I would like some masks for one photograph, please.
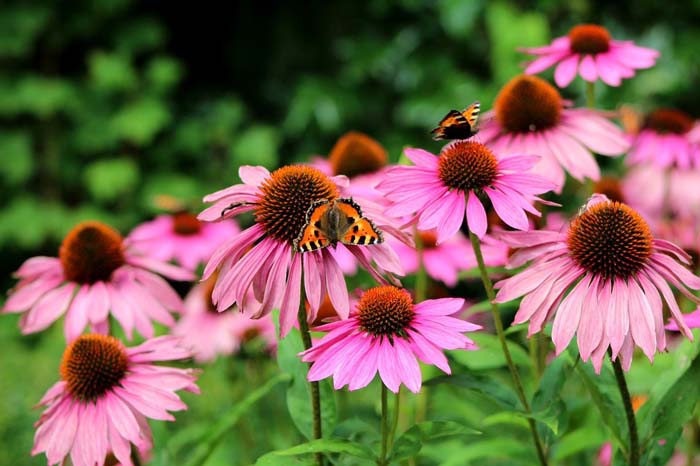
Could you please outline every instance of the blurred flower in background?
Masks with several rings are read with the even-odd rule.
[[[176,323],[170,312],[182,310],[182,302],[179,296],[159,274],[171,279],[189,281],[194,279],[194,274],[183,269],[142,255],[125,244],[117,231],[100,222],[85,222],[77,225],[68,233],[60,247],[58,258],[48,257],[35,257],[27,260],[16,273],[20,280],[12,291],[1,311],[7,313],[23,313],[19,326],[24,334],[42,331],[65,313],[64,333],[68,341],[75,339],[89,325],[94,332],[107,333],[109,329],[109,319],[110,314],[121,325],[130,340],[134,328],[147,339],[154,336],[153,320],[169,327]]]
[[[525,69],[525,74],[536,74],[557,64],[554,75],[556,84],[560,87],[566,87],[572,82],[578,73],[585,81],[594,82],[599,79],[611,86],[620,86],[622,80],[633,77],[636,70],[653,67],[659,55],[659,51],[635,45],[632,41],[621,41],[612,39],[608,30],[601,26],[593,24],[581,24],[572,28],[567,35],[556,39],[548,46],[531,48],[521,48],[523,52],[537,56]]]

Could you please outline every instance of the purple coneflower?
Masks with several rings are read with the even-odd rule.
[[[667,241],[654,238],[647,224],[639,214],[625,204],[611,201],[601,195],[593,195],[583,212],[572,221],[567,231],[506,232],[500,238],[519,249],[511,258],[511,267],[519,267],[532,259],[532,264],[521,273],[497,283],[497,302],[506,302],[524,296],[514,320],[515,325],[530,320],[529,335],[539,332],[547,320],[554,318],[552,337],[558,355],[562,352],[576,333],[580,357],[585,361],[591,358],[596,371],[600,371],[606,351],[611,348],[613,360],[620,356],[625,370],[629,369],[636,344],[651,361],[656,351],[666,348],[663,318],[663,297],[682,332],[692,340],[692,335],[685,323],[669,283],[690,299],[697,302],[698,298],[687,289],[700,289],[700,280],[684,266],[690,263],[690,257],[679,247]]]
[[[387,211],[388,215],[402,216],[416,213],[418,230],[436,230],[438,244],[454,236],[466,218],[468,229],[481,239],[485,235],[488,224],[483,200],[488,198],[498,216],[508,225],[516,229],[527,230],[529,226],[526,211],[539,217],[539,213],[532,205],[532,201],[542,201],[536,195],[549,191],[554,187],[552,183],[539,176],[526,173],[537,161],[539,157],[527,155],[514,155],[497,158],[494,152],[484,144],[469,140],[453,141],[444,147],[438,157],[422,149],[407,148],[404,153],[416,166],[393,166],[378,187],[394,203]]]
[[[47,407],[37,423],[32,455],[45,452],[49,465],[62,464],[69,455],[74,466],[87,466],[102,465],[110,452],[125,466],[132,466],[131,443],[140,451],[149,451],[152,445],[152,438],[147,419],[175,420],[169,411],[179,411],[187,408],[175,392],[182,389],[199,394],[194,370],[157,366],[152,362],[177,360],[189,357],[189,352],[177,346],[178,339],[171,336],[158,337],[133,348],[125,348],[119,340],[110,336],[89,334],[78,337],[65,350],[60,368],[61,380],[49,389],[38,404]]]
[[[522,48],[523,52],[538,56],[526,66],[525,74],[536,74],[558,63],[553,76],[558,87],[566,87],[573,81],[577,73],[587,82],[594,82],[599,79],[611,86],[619,86],[624,79],[633,77],[636,69],[644,69],[653,67],[660,53],[655,50],[638,46],[631,41],[623,41],[613,40],[607,29],[601,26],[592,24],[582,24],[572,28],[567,36],[557,38],[548,46],[533,48]]]
[[[557,192],[561,191],[565,181],[565,170],[580,182],[585,178],[599,180],[600,170],[592,152],[609,156],[623,155],[630,145],[622,131],[595,110],[580,108],[568,108],[557,89],[544,80],[534,76],[521,75],[514,78],[503,87],[496,98],[493,111],[485,112],[477,137],[498,153],[523,153],[532,154],[542,157],[532,171],[555,183]]]
[[[271,173],[262,167],[243,166],[238,172],[244,184],[235,185],[205,197],[203,201],[215,203],[201,213],[199,219],[206,221],[215,221],[249,211],[254,211],[255,224],[217,249],[205,269],[204,280],[220,267],[219,275],[212,297],[219,310],[227,309],[236,303],[244,313],[251,306],[258,306],[249,299],[248,290],[253,289],[255,299],[262,304],[252,317],[257,318],[276,308],[280,309],[280,330],[282,336],[286,335],[296,318],[300,303],[300,293],[303,275],[306,295],[312,307],[307,319],[312,322],[326,292],[341,317],[346,318],[349,311],[348,294],[342,270],[328,248],[301,254],[293,250],[293,243],[306,223],[306,215],[312,202],[323,199],[333,200],[339,197],[338,183],[346,184],[346,177],[328,177],[316,168],[300,165],[283,167]],[[392,248],[383,243],[366,246],[346,245],[348,249],[357,259],[379,281],[382,273],[403,274],[398,259]],[[382,220],[365,212],[368,218],[374,221],[380,229],[387,231],[391,226],[382,224]],[[374,259],[377,269],[370,263]],[[355,199],[361,206],[361,200]]]
[[[313,382],[332,376],[336,390],[348,384],[351,391],[368,386],[378,371],[384,386],[397,393],[401,383],[414,393],[420,392],[422,380],[417,358],[427,364],[435,365],[447,374],[452,373],[442,349],[477,349],[476,345],[462,333],[480,329],[482,327],[450,316],[462,310],[464,302],[462,298],[447,298],[428,300],[415,304],[407,291],[391,286],[381,286],[365,291],[349,318],[317,327],[313,330],[329,332],[311,348],[300,354],[304,362],[313,362],[308,374],[308,379]]]
[[[154,272],[175,280],[191,280],[195,278],[192,273],[181,268],[141,255],[124,243],[120,234],[110,227],[98,222],[83,222],[74,227],[63,240],[59,250],[59,257],[36,257],[28,259],[16,273],[20,280],[11,293],[1,312],[24,313],[20,321],[20,326],[24,334],[37,332],[46,328],[62,315],[66,315],[64,329],[66,338],[69,342],[82,333],[86,326],[90,325],[94,332],[106,333],[108,329],[108,318],[110,314],[119,322],[130,340],[134,328],[147,339],[154,335],[153,320],[169,327],[175,323],[170,310],[181,311],[182,301],[166,281]]]
[[[693,138],[693,129],[696,125],[695,121],[688,115],[678,110],[672,109],[658,109],[648,115],[639,133],[635,135],[626,160],[627,164],[651,163],[660,168],[675,167],[684,170],[691,168],[700,168],[700,143]]]

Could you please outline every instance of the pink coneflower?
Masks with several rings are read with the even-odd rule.
[[[125,348],[119,340],[109,336],[89,334],[78,337],[65,350],[60,369],[61,380],[49,389],[38,404],[47,408],[38,420],[32,456],[45,451],[49,465],[63,464],[68,454],[74,466],[102,465],[110,452],[125,466],[132,465],[130,443],[141,451],[148,451],[152,445],[152,438],[147,419],[175,420],[169,411],[179,411],[188,408],[174,392],[181,390],[199,393],[193,370],[156,366],[152,362],[179,360],[190,356],[189,352],[177,346],[178,339],[171,336],[158,337],[133,348]]]
[[[700,328],[700,308],[696,308],[696,310],[692,312],[687,314],[683,314],[683,320],[685,324],[688,328]],[[672,331],[680,331],[681,329],[675,321],[670,321],[665,328]]]
[[[480,326],[449,316],[463,309],[464,299],[448,298],[429,300],[414,304],[409,292],[392,286],[381,286],[365,291],[350,318],[318,327],[314,330],[330,332],[301,354],[304,362],[313,362],[308,374],[308,380],[316,381],[333,375],[335,389],[348,385],[350,390],[356,390],[367,386],[378,371],[384,386],[397,393],[401,382],[414,393],[420,392],[422,380],[417,358],[427,364],[435,365],[447,374],[451,373],[446,357],[442,354],[442,349],[477,349],[476,345],[461,333],[478,330]]]
[[[627,164],[652,163],[660,168],[675,167],[681,169],[700,168],[700,144],[691,137],[695,122],[690,116],[683,112],[673,109],[658,109],[647,116],[643,126],[634,138],[626,160]]]
[[[204,223],[199,221],[196,216],[188,212],[183,211],[170,215],[162,215],[133,229],[126,239],[128,243],[148,257],[161,261],[175,260],[181,266],[189,270],[195,270],[199,264],[206,262],[219,245],[239,233],[240,229],[234,221],[228,221],[216,223]]]
[[[521,273],[497,283],[497,302],[506,302],[524,296],[514,320],[517,325],[529,320],[529,335],[539,332],[547,320],[554,317],[552,336],[557,354],[563,352],[576,332],[580,355],[584,361],[592,359],[596,371],[600,371],[606,351],[610,346],[614,360],[620,355],[624,369],[629,369],[636,344],[651,361],[656,350],[664,350],[666,345],[663,323],[663,305],[661,297],[666,301],[674,319],[686,336],[692,339],[669,284],[674,286],[691,300],[699,301],[687,288],[700,289],[700,279],[692,274],[683,264],[690,264],[690,258],[682,249],[667,241],[653,238],[648,225],[639,214],[625,204],[611,201],[600,195],[593,195],[583,212],[572,221],[567,231],[508,232],[501,235],[504,241],[521,249],[511,257],[511,266],[518,267],[533,259],[532,264]]]
[[[696,169],[681,169],[670,167],[663,171],[652,162],[632,166],[622,181],[622,188],[625,197],[634,201],[634,207],[647,216],[659,218],[670,216],[693,217],[697,218],[700,211],[700,190],[696,189],[700,181],[700,167]]]
[[[440,244],[437,243],[437,235],[434,229],[429,231],[419,232],[422,248],[422,257],[426,272],[431,278],[441,281],[451,288],[457,284],[459,272],[477,268],[476,258],[470,241],[460,232]],[[491,267],[504,266],[507,260],[509,247],[503,243],[489,236],[483,236],[481,247],[484,260],[486,265]],[[415,273],[419,267],[419,255],[417,250],[397,241],[391,244],[399,257],[404,270],[408,274]]]
[[[212,293],[217,277],[215,273],[205,281],[193,287],[186,297],[184,303],[183,315],[172,330],[172,334],[181,337],[181,346],[192,350],[196,362],[201,363],[211,362],[219,355],[229,355],[238,351],[241,345],[255,334],[263,336],[266,340],[270,350],[274,350],[276,343],[274,324],[270,315],[254,320],[236,310],[230,310],[219,312],[212,303]]]
[[[532,171],[555,183],[557,192],[561,191],[565,181],[564,169],[580,182],[585,178],[599,180],[600,170],[591,152],[609,156],[619,156],[627,151],[629,144],[622,131],[595,110],[567,108],[558,91],[549,83],[538,77],[521,75],[514,78],[501,89],[494,103],[494,110],[486,113],[480,126],[479,138],[497,153],[525,153],[537,155],[542,158]]]
[[[483,144],[469,140],[461,140],[445,145],[438,157],[422,149],[406,148],[404,153],[416,166],[395,166],[390,169],[378,187],[395,205],[386,210],[389,215],[402,216],[416,213],[418,230],[437,230],[437,243],[441,243],[457,233],[465,217],[469,230],[481,238],[485,235],[488,221],[482,199],[488,198],[498,216],[508,225],[516,229],[527,230],[529,226],[526,211],[538,216],[539,212],[530,204],[536,200],[542,200],[535,196],[553,189],[553,184],[538,176],[524,173],[536,163],[538,157],[526,155],[514,155],[497,159],[493,151]]]
[[[315,168],[300,165],[283,167],[271,173],[262,167],[243,166],[238,171],[244,184],[230,187],[205,197],[204,202],[215,202],[198,217],[205,221],[214,221],[248,211],[254,211],[256,223],[235,238],[225,243],[214,253],[204,272],[204,280],[218,268],[222,268],[212,296],[219,310],[226,309],[236,304],[245,312],[251,304],[247,292],[252,288],[256,299],[262,303],[253,318],[265,315],[275,308],[280,309],[280,327],[282,336],[286,335],[296,318],[300,302],[301,278],[303,274],[306,294],[311,304],[311,312],[308,318],[311,323],[326,291],[341,317],[347,317],[349,310],[348,295],[343,273],[328,248],[301,254],[293,250],[293,243],[305,225],[307,212],[314,201],[325,199],[332,200],[339,197],[338,183],[344,183],[345,177],[328,177]],[[368,246],[346,246],[364,267],[380,281],[383,272],[402,274],[398,258],[391,248],[382,243]],[[365,212],[366,216],[375,222],[380,229],[386,229],[381,220]],[[375,261],[377,269],[371,265],[371,260]]]
[[[660,53],[656,50],[637,46],[631,41],[620,41],[611,39],[610,33],[602,25],[584,24],[573,27],[567,36],[557,38],[548,46],[533,48],[522,48],[523,52],[537,56],[525,69],[525,74],[536,74],[558,63],[553,76],[558,87],[566,87],[573,81],[577,73],[587,82],[594,82],[599,79],[611,86],[619,86],[624,79],[633,77],[636,69],[644,69],[653,67]]]
[[[170,327],[175,322],[169,311],[181,311],[182,301],[168,283],[153,271],[175,280],[194,280],[192,273],[175,266],[142,256],[124,244],[121,236],[113,229],[99,222],[83,222],[74,227],[64,239],[59,250],[59,257],[35,257],[27,260],[16,273],[20,280],[5,303],[2,312],[26,312],[19,321],[23,334],[34,333],[43,330],[65,313],[64,331],[67,340],[71,341],[83,332],[89,324],[95,332],[106,333],[108,329],[108,317],[110,313],[120,323],[130,340],[134,328],[147,339],[154,335],[152,320]]]

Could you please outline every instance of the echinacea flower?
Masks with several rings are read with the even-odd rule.
[[[626,158],[626,164],[633,165],[643,163],[651,163],[657,167],[664,168],[673,167],[683,170],[694,168],[700,168],[700,143],[694,140],[692,136],[692,131],[696,124],[690,116],[680,110],[663,108],[656,110],[648,115],[638,134],[634,135],[632,145]]]
[[[269,315],[255,320],[235,310],[218,311],[212,301],[212,293],[217,277],[216,273],[205,281],[194,286],[185,298],[182,316],[172,330],[172,334],[181,337],[181,346],[191,349],[196,362],[201,363],[211,362],[219,355],[229,355],[239,350],[241,344],[255,334],[261,335],[266,339],[269,349],[273,350],[276,346],[274,323]]]
[[[21,333],[28,334],[43,330],[65,313],[64,332],[67,340],[72,341],[90,324],[94,332],[106,333],[108,329],[108,318],[110,314],[120,323],[130,340],[134,328],[147,339],[154,335],[153,320],[169,327],[176,323],[169,311],[180,311],[182,304],[181,299],[165,280],[154,272],[175,280],[194,280],[193,274],[179,267],[143,256],[124,243],[119,233],[105,224],[91,221],[78,224],[65,237],[59,249],[59,257],[36,257],[28,259],[16,273],[20,280],[11,293],[1,312],[24,313],[20,321]]]
[[[524,296],[514,320],[515,325],[529,320],[529,335],[539,332],[550,318],[554,319],[552,337],[557,355],[562,352],[576,333],[580,356],[585,361],[591,359],[596,370],[600,371],[606,351],[611,348],[613,360],[621,356],[624,369],[629,370],[635,345],[639,346],[647,357],[652,361],[656,350],[663,351],[666,346],[663,318],[663,297],[674,320],[689,339],[693,337],[685,323],[669,283],[689,299],[699,301],[688,289],[700,289],[700,280],[684,266],[690,264],[690,257],[679,247],[670,242],[653,237],[647,224],[639,214],[625,204],[611,201],[601,195],[594,195],[587,204],[585,210],[572,221],[567,231],[506,232],[500,235],[505,242],[520,249],[511,257],[510,267],[519,267],[532,259],[532,264],[519,274],[496,283],[495,287],[499,290],[495,301],[502,303]]]
[[[317,327],[313,330],[328,332],[321,340],[314,342],[313,347],[299,354],[304,362],[313,362],[308,374],[308,380],[315,381],[333,376],[334,386],[337,390],[348,384],[350,390],[355,390],[368,386],[378,371],[384,386],[397,393],[402,383],[414,393],[420,392],[422,382],[420,368],[416,357],[425,363],[434,365],[446,373],[451,373],[447,359],[441,350],[448,349],[477,349],[476,345],[462,333],[477,330],[480,326],[450,316],[462,310],[464,300],[460,298],[447,298],[428,300],[415,304],[407,291],[391,286],[381,286],[365,291],[349,318]]]
[[[544,80],[534,76],[521,75],[514,78],[503,87],[496,98],[493,111],[484,113],[478,137],[498,153],[526,153],[542,157],[532,171],[556,183],[556,191],[560,193],[565,181],[565,171],[581,182],[586,178],[599,180],[600,170],[592,152],[608,156],[619,156],[627,151],[629,143],[621,129],[616,126],[595,110],[580,108],[568,108],[557,89]]]
[[[152,362],[178,360],[190,357],[190,352],[177,346],[178,338],[170,336],[157,337],[132,348],[127,348],[118,340],[111,336],[88,334],[79,337],[69,344],[64,353],[60,368],[61,380],[49,389],[38,404],[46,407],[37,423],[32,456],[44,452],[50,465],[63,464],[69,455],[73,466],[103,465],[110,452],[125,466],[132,466],[130,443],[140,451],[148,451],[152,445],[152,437],[147,418],[174,421],[171,411],[179,411],[188,408],[175,392],[181,390],[200,393],[195,383],[196,378],[194,370],[157,366]]]
[[[427,275],[436,280],[441,281],[451,288],[457,284],[460,272],[469,270],[477,267],[477,261],[470,241],[460,232],[440,244],[437,243],[437,236],[435,230],[418,231],[422,247],[422,259]],[[508,246],[501,242],[489,236],[483,236],[481,247],[484,260],[487,266],[494,267],[505,265],[508,255]],[[414,273],[419,269],[421,259],[417,250],[397,241],[391,244],[399,257],[404,270],[408,274]]]
[[[349,311],[348,294],[343,274],[328,247],[304,253],[293,251],[293,244],[305,225],[307,213],[313,202],[320,200],[333,200],[339,197],[338,183],[343,184],[348,180],[344,177],[329,177],[313,167],[297,165],[282,167],[271,173],[262,167],[243,166],[239,170],[243,185],[235,185],[204,197],[204,201],[215,203],[198,216],[203,221],[216,221],[249,211],[254,211],[255,224],[218,248],[205,268],[204,280],[220,267],[219,276],[211,296],[219,310],[227,309],[235,304],[245,313],[250,306],[256,307],[253,317],[258,318],[269,313],[274,308],[280,309],[280,334],[286,335],[296,318],[300,303],[300,290],[303,275],[306,295],[311,305],[311,312],[307,317],[312,322],[326,292],[341,317],[346,318]],[[398,256],[384,243],[364,246],[346,245],[347,248],[376,279],[382,281],[382,272],[402,274]],[[363,212],[370,220],[374,220],[378,228],[387,232],[392,225],[384,225],[380,217]],[[254,293],[255,301],[248,298],[250,288]],[[256,300],[263,304],[257,308]],[[374,259],[377,269],[371,264]],[[354,199],[361,205],[361,199]]]
[[[168,215],[161,215],[152,220],[139,225],[131,231],[126,240],[135,249],[148,257],[161,261],[175,260],[181,267],[194,271],[202,263],[206,262],[220,244],[233,237],[241,231],[238,225],[232,220],[216,223],[207,223],[201,222],[191,213],[183,211]]]
[[[554,78],[557,85],[562,88],[567,86],[575,79],[577,72],[587,82],[594,82],[599,79],[611,86],[619,86],[623,79],[634,77],[635,70],[650,68],[654,65],[659,55],[659,51],[635,45],[632,41],[621,41],[612,39],[608,30],[602,26],[591,24],[582,24],[572,28],[567,36],[556,38],[549,46],[520,49],[526,53],[537,56],[525,69],[525,74],[536,74],[556,64]]]
[[[647,216],[662,219],[668,216],[698,218],[700,210],[700,192],[697,188],[700,182],[700,167],[695,169],[681,169],[674,167],[669,167],[664,170],[652,163],[644,163],[632,166],[622,181],[623,192],[626,198],[634,201],[634,207]]]
[[[517,229],[528,230],[529,224],[525,211],[540,216],[539,212],[531,205],[533,201],[542,201],[536,195],[550,191],[554,185],[541,177],[526,173],[537,161],[538,157],[527,155],[513,155],[497,158],[494,152],[484,144],[468,140],[461,140],[445,145],[438,157],[422,149],[408,148],[403,152],[416,165],[412,166],[395,166],[388,170],[385,179],[377,186],[393,204],[387,211],[388,215],[400,216],[416,214],[418,230],[436,230],[438,244],[456,235],[466,217],[468,229],[481,239],[485,235],[487,228],[487,217],[482,198],[488,198],[498,216],[508,225]]]

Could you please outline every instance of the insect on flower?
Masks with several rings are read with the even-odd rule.
[[[384,242],[382,232],[376,228],[372,221],[362,216],[361,208],[350,198],[341,198],[330,201],[325,199],[318,200],[312,203],[306,215],[306,222],[293,244],[295,251],[303,253],[324,248],[330,245],[335,246],[338,242],[351,245],[370,245]]]
[[[434,140],[442,140],[467,139],[475,135],[478,131],[477,127],[480,111],[480,105],[479,101],[475,101],[463,111],[454,110],[450,110],[444,118],[439,122],[437,127],[431,131]]]

